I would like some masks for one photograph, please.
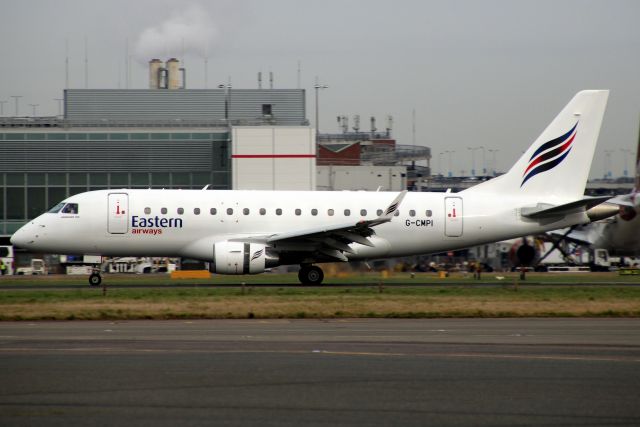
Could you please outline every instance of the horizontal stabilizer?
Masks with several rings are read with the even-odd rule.
[[[524,217],[534,219],[542,219],[552,217],[562,216],[582,210],[587,210],[604,202],[610,199],[610,196],[601,196],[599,197],[591,197],[585,198],[564,204],[555,206],[553,205],[540,203],[534,207],[525,207],[521,208],[521,215]]]

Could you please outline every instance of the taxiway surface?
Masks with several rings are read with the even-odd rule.
[[[0,323],[0,425],[11,425],[257,425],[640,425],[640,319],[361,319],[357,320],[252,320],[13,322]]]

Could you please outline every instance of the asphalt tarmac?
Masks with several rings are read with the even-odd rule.
[[[134,425],[325,426],[330,425],[457,426],[467,425],[640,426],[640,319],[373,319],[369,320],[254,320],[12,322],[0,323],[0,425]]]

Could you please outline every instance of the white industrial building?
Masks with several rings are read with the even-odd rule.
[[[232,128],[232,151],[231,155],[232,189],[249,190],[316,190],[316,158],[315,129],[308,126],[238,126]]]

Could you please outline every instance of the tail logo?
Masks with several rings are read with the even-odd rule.
[[[540,146],[533,154],[530,159],[527,167],[524,172],[521,187],[529,180],[540,173],[545,172],[554,168],[562,162],[567,156],[571,150],[573,142],[577,133],[576,129],[578,122],[565,134],[549,141]]]

